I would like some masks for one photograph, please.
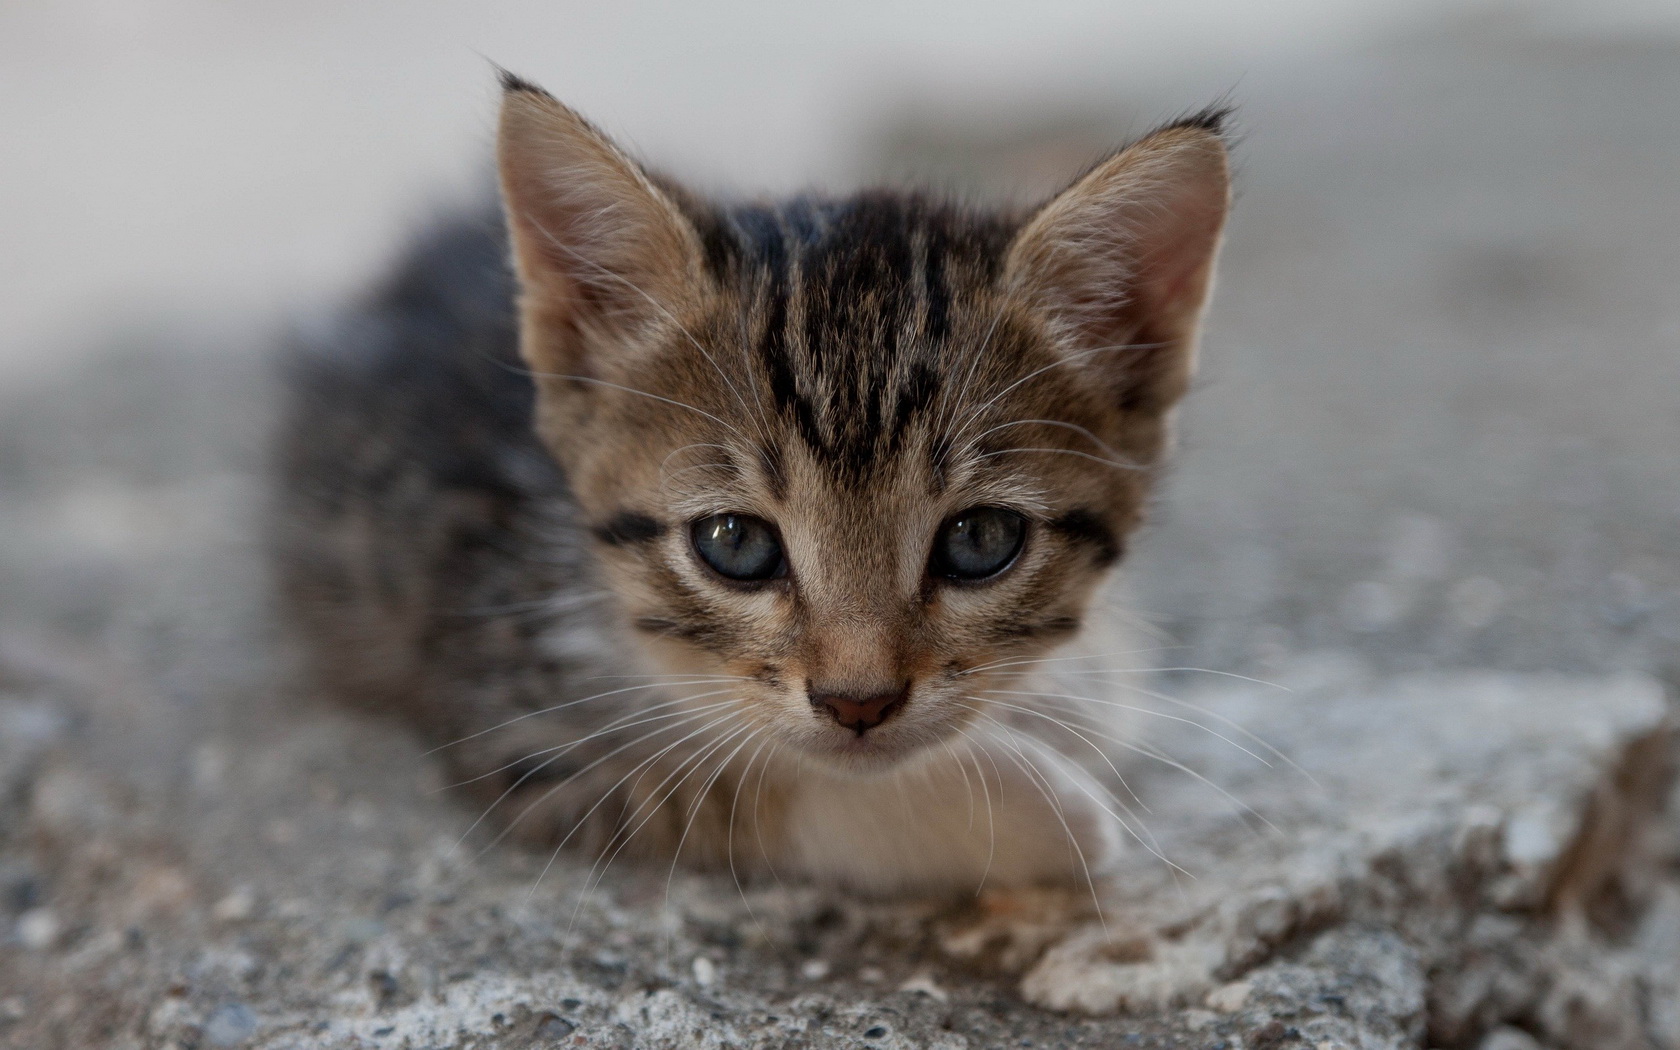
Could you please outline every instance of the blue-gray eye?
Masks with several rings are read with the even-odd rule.
[[[691,527],[694,548],[704,562],[724,577],[740,581],[760,581],[786,575],[786,564],[781,545],[772,526],[763,520],[749,515],[722,513],[699,519]]]
[[[1012,563],[1023,546],[1027,522],[1018,514],[998,507],[975,507],[964,511],[947,521],[936,536],[930,563],[930,571],[935,575],[952,579],[970,581],[984,579],[1000,573]]]

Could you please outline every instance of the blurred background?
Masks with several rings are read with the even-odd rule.
[[[1239,198],[1207,336],[1204,376],[1187,410],[1184,452],[1132,566],[1137,609],[1164,631],[1165,662],[1257,673],[1303,652],[1334,650],[1385,669],[1437,664],[1581,670],[1670,667],[1680,641],[1680,4],[1667,0],[1570,3],[1238,0],[803,4],[392,0],[364,3],[59,0],[0,4],[0,632],[18,661],[57,645],[123,655],[169,681],[179,702],[208,704],[252,624],[250,543],[258,527],[269,358],[287,327],[311,324],[376,280],[415,229],[486,194],[497,62],[546,85],[656,164],[707,188],[749,193],[914,177],[972,195],[1041,193],[1128,135],[1221,97],[1240,105]]]

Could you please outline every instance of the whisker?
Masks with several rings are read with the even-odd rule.
[[[582,816],[576,819],[566,834],[554,848],[547,862],[527,895],[527,901],[533,895],[559,856],[565,845],[578,830],[586,825],[589,817],[632,777],[642,773],[660,759],[696,736],[735,717],[740,717],[738,713],[729,713],[714,718],[635,765],[601,795]],[[519,819],[531,811],[529,806]],[[533,806],[547,799],[547,794]]]
[[[1103,789],[1105,796],[1121,809],[1125,815],[1115,812],[1101,799],[1093,795],[1089,786],[1075,777],[1075,786],[1112,819],[1135,841],[1147,852],[1172,870],[1191,878],[1196,877],[1165,855],[1153,833],[1142,819],[1137,817],[1110,791]],[[1061,755],[1030,734],[1024,732],[1020,735],[1054,759]],[[982,712],[975,712],[1007,730],[1007,725]],[[1138,828],[1133,828],[1132,819],[1137,822]]]
[[[1123,829],[1149,853],[1164,864],[1177,886],[1177,880],[1180,875],[1195,881],[1195,875],[1167,857],[1157,838],[1142,819],[1134,817],[1141,832],[1132,828],[1121,816],[1108,809],[1102,800],[1092,794],[1090,786],[1080,783],[1078,787],[1090,800],[1121,825]],[[1023,732],[1022,738],[1036,748],[1047,753],[1052,757],[1056,757],[1058,753],[1030,734]],[[1103,791],[1104,797],[1111,800],[1130,816],[1130,810],[1105,786],[1097,784]]]
[[[678,860],[696,816],[707,795],[734,757],[764,731],[766,727],[762,726],[753,729],[729,754],[719,761],[717,767],[706,782],[701,785],[689,807],[683,831],[674,850],[666,887],[667,905]]]
[[[534,775],[565,753],[581,745],[630,728],[670,718],[676,718],[696,710],[712,710],[727,706],[734,701],[722,701],[695,709],[686,709],[646,718],[651,712],[682,706],[695,700],[730,692],[732,690],[718,690],[712,692],[693,695],[639,708],[581,736],[509,760],[497,767],[438,789],[437,793],[461,788],[483,780],[545,755],[553,756],[548,761],[529,771],[512,786],[516,789],[529,777]]]
[[[590,676],[584,680],[605,680],[631,678],[658,679],[686,678],[703,677],[710,679],[734,681],[754,681],[750,676],[715,674],[710,674],[703,676],[688,674],[652,674],[640,673],[638,674],[607,674]]]
[[[980,689],[981,693],[1049,699],[1063,699],[1091,703],[1137,713],[1194,726],[1225,742],[1269,768],[1273,764],[1264,758],[1214,729],[1192,719],[1133,705],[1128,705],[1113,700],[1068,694],[1011,690],[998,690]],[[1167,700],[1171,698],[1145,690],[1128,690],[1160,699]]]
[[[965,786],[965,794],[968,804],[967,830],[972,832],[976,809],[976,805],[971,782],[968,776],[967,767],[961,763],[960,758],[950,740],[941,741],[942,746],[956,764],[961,775]]]
[[[945,397],[943,391],[952,390],[949,386],[943,387],[939,430],[948,433],[959,433],[962,424],[952,425],[954,416],[968,396],[970,388],[988,349],[1003,319],[1003,311],[998,311],[972,358],[969,368],[959,388],[961,394],[953,398]],[[948,447],[939,465],[942,469],[947,466],[953,441]]]
[[[975,696],[970,696],[965,698],[1036,716],[1050,721],[1076,736],[1096,753],[1103,760],[1114,775],[1117,781],[1143,812],[1150,813],[1149,808],[1129,785],[1105,750],[1085,736],[1074,726],[1048,714],[1034,709],[989,698],[985,699]]]
[[[761,857],[777,886],[785,892],[787,888],[774,865],[763,838],[763,823],[760,813],[765,776],[781,745],[781,741],[776,741],[761,768],[755,789],[753,814],[754,820],[755,836]]]
[[[496,725],[461,737],[422,753],[424,758],[447,749],[507,727],[530,718],[552,713],[578,704],[635,691],[659,687],[663,685],[689,685],[716,684],[735,679],[732,678],[702,678],[696,677],[692,680],[679,683],[654,683],[627,687],[600,693],[519,715]]]
[[[733,395],[744,411],[748,405],[740,392],[713,356],[677,318],[665,305],[623,275],[586,256],[569,245],[564,243],[549,230],[540,224],[535,226],[553,246],[571,256],[574,261],[591,268],[600,275],[615,280],[638,295],[663,316],[708,362]],[[735,433],[740,432],[730,424],[724,423],[725,427]]]
[[[1239,680],[1289,693],[1296,693],[1294,689],[1280,683],[1226,671],[1188,666],[1177,667],[1109,668],[1059,671],[1054,673],[1070,675],[1089,676],[1113,674],[1156,675],[1175,673],[1201,673]],[[966,674],[981,670],[977,668],[960,673]],[[1032,672],[1009,672],[1024,675]],[[1076,657],[1067,659],[1082,659]]]
[[[982,892],[995,858],[996,848],[996,834],[995,813],[990,791],[976,753],[976,743],[964,728],[961,733],[966,745],[977,776],[980,780],[986,803],[988,822],[988,856],[975,890],[975,895],[979,896]],[[1000,790],[1000,803],[1003,784],[1001,773],[996,766],[995,761],[988,752],[987,758],[998,778]]]
[[[1166,693],[1147,689],[1128,683],[1112,683],[1122,690],[1168,703],[1210,719],[1229,728],[1270,754],[1289,768],[1303,777],[1318,790],[1323,790],[1323,786],[1309,771],[1302,767],[1284,752],[1233,719],[1217,712]]]
[[[665,889],[665,906],[668,911],[670,904],[670,897],[677,865],[687,838],[702,805],[728,766],[742,750],[765,731],[766,727],[761,725],[752,729],[730,753],[719,760],[715,769],[697,791],[687,810],[683,830],[673,851]],[[726,848],[732,861],[732,852],[730,844],[726,842]],[[726,830],[726,834],[732,834],[732,815],[731,824]],[[668,956],[671,946],[668,938],[666,949]],[[752,907],[748,904],[749,914]],[[744,892],[742,898],[745,903]]]
[[[590,376],[573,374],[538,372],[524,369],[518,369],[524,374],[535,379],[560,379],[593,384],[644,397],[693,412],[717,423],[733,433],[740,433],[733,425],[711,413],[692,405],[646,391]]]
[[[1061,801],[1040,770],[1025,754],[1008,739],[1002,743],[1014,754],[1005,756],[1014,761],[1031,783],[1035,785],[1058,818],[1072,852],[1076,855],[1086,879],[1099,920],[1106,934],[1109,930],[1086,854],[1067,822]],[[978,715],[996,725],[1012,738],[1014,734],[1007,726],[984,712],[976,711]]]
[[[983,664],[958,672],[956,676],[965,676],[990,671],[996,668],[1026,665],[1038,665],[1098,659],[1102,659],[1112,656],[1138,655],[1182,647],[1153,647],[1140,649],[1111,651],[1074,656],[1052,657],[1012,658],[987,664]]]
[[[1028,425],[1041,425],[1069,430],[1086,438],[1113,459],[1118,460],[1122,455],[1087,428],[1073,423],[1056,420],[1034,418],[1013,420],[995,425],[974,436],[968,444],[972,447],[989,434],[1012,427]]]
[[[976,459],[982,460],[1006,455],[1032,453],[1057,454],[1068,455],[1098,463],[1117,470],[1144,470],[1149,468],[1147,464],[1124,462],[1112,460],[1076,450],[1044,447],[1013,447],[976,455]]]
[[[645,801],[638,804],[624,823],[628,824],[646,811],[639,822],[627,832],[620,830],[609,843],[616,840],[617,844],[610,853],[598,858],[586,876],[583,891],[571,917],[574,925],[587,898],[598,888],[611,864],[655,814],[672,800],[675,794],[704,761],[735,736],[752,727],[750,722],[716,740],[712,741],[679,762],[653,790]],[[744,712],[726,718],[745,718]],[[680,778],[671,783],[673,777],[678,777],[680,772]]]
[[[1098,738],[1106,740],[1124,749],[1143,756],[1189,776],[1213,790],[1228,801],[1241,813],[1265,825],[1274,832],[1279,832],[1278,828],[1264,816],[1201,773],[1143,740],[1122,737],[1081,722],[1080,727]],[[1078,712],[1061,711],[1069,717],[1076,717]],[[1003,706],[999,701],[987,699],[985,703],[998,703]],[[1029,709],[1022,709],[1037,714]]]
[[[952,430],[959,431],[981,413],[993,407],[1004,397],[1022,385],[1055,368],[1080,363],[1100,353],[1132,349],[1153,349],[1166,345],[1162,343],[1140,343],[1136,344],[1114,344],[1090,348],[1066,354],[1016,380],[972,409],[953,426]]]
[[[754,765],[766,747],[773,742],[767,736],[749,758],[746,765],[736,782],[731,802],[727,831],[726,853],[732,878],[750,917],[759,927],[761,932],[767,936],[769,932],[763,921],[757,914],[746,894],[738,872],[733,851],[735,822],[742,789]]]
[[[632,728],[636,725],[673,718],[682,720],[645,733],[599,757],[559,782],[512,821],[480,852],[479,856],[502,840],[525,815],[574,780],[613,757],[658,735],[683,726],[713,711],[730,706],[733,701],[725,701],[688,711],[682,711],[646,719],[640,722],[594,732],[585,738],[551,750],[559,752],[520,777],[489,805],[458,839],[455,848],[459,847],[488,816],[496,808],[529,780],[560,758],[565,751],[578,744],[606,734]],[[535,754],[508,764],[493,772],[499,772],[544,753],[540,751]]]

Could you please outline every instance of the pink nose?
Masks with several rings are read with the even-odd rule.
[[[815,708],[825,711],[841,726],[860,735],[885,721],[902,706],[909,693],[909,684],[907,683],[897,691],[868,695],[809,692],[810,701]]]

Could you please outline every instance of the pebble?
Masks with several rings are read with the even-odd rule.
[[[715,983],[718,975],[716,966],[710,958],[699,956],[693,960],[691,967],[695,982],[702,987],[708,987]]]
[[[940,1002],[948,1001],[948,993],[937,984],[931,974],[925,972],[913,976],[903,982],[900,986],[900,991],[924,994]]]
[[[1226,984],[1209,992],[1205,998],[1205,1004],[1209,1009],[1225,1013],[1237,1012],[1245,1006],[1251,991],[1251,985],[1244,980]]]
[[[1530,1035],[1522,1030],[1506,1026],[1502,1026],[1490,1032],[1478,1046],[1478,1050],[1541,1050],[1540,1044]]]
[[[256,1016],[246,1004],[234,1002],[219,1006],[206,1020],[203,1031],[205,1043],[213,1047],[233,1047],[245,1042],[255,1034],[258,1024]]]
[[[806,961],[801,965],[800,972],[805,979],[814,981],[823,979],[830,973],[831,967],[828,961],[820,958],[814,958]]]
[[[55,912],[48,908],[41,907],[29,910],[18,919],[16,930],[19,941],[27,948],[34,950],[45,950],[51,948],[58,940],[61,930],[61,923]]]

